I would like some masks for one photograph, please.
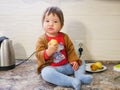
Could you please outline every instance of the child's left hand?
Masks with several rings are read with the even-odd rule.
[[[79,67],[78,62],[75,61],[70,63],[71,64],[73,69],[76,71]]]

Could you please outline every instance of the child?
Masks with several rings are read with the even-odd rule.
[[[44,34],[38,39],[36,47],[36,56],[38,60],[38,66],[37,70],[39,74],[41,71],[41,75],[44,80],[50,83],[61,86],[65,86],[72,87],[76,90],[80,90],[81,86],[81,84],[90,84],[93,78],[91,75],[85,75],[85,62],[82,60],[80,60],[75,52],[75,50],[73,44],[67,34],[60,32],[64,24],[64,18],[63,13],[60,8],[56,7],[48,7],[46,11],[44,13],[42,21],[43,29],[45,30],[45,34]],[[56,43],[51,44],[51,40],[57,40]],[[72,74],[74,74],[74,77],[69,76]]]

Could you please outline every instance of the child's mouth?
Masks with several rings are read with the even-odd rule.
[[[54,30],[54,28],[47,28],[50,30]]]

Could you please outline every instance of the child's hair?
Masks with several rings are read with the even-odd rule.
[[[55,7],[51,6],[53,7],[48,7],[44,13],[43,16],[42,20],[42,24],[43,24],[45,17],[46,13],[48,15],[52,14],[55,15],[55,14],[59,17],[61,24],[61,28],[64,24],[64,18],[62,10],[58,7]]]

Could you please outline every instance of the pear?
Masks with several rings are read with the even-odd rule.
[[[95,63],[95,65],[96,65],[98,69],[102,69],[102,63],[98,61],[98,62]]]
[[[92,71],[96,71],[98,68],[95,63],[94,63],[90,65],[90,67]]]

